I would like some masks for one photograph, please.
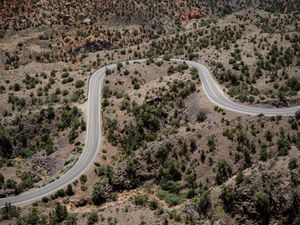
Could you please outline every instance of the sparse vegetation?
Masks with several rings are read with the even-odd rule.
[[[86,126],[84,114],[87,110],[84,104],[89,96],[87,89],[91,74],[103,66],[116,63],[116,67],[106,69],[106,77],[103,82],[101,107],[103,136],[101,140],[101,149],[94,165],[72,183],[24,209],[8,204],[1,210],[0,224],[116,224],[120,223],[137,224],[228,224],[299,224],[299,155],[300,141],[299,129],[300,111],[289,117],[248,116],[214,106],[204,94],[199,77],[207,75],[187,65],[193,62],[174,61],[170,59],[178,58],[200,62],[208,69],[224,91],[235,101],[254,106],[269,107],[286,107],[298,105],[300,88],[299,71],[300,56],[299,15],[300,6],[296,0],[256,1],[164,1],[115,1],[111,2],[90,0],[86,1],[43,1],[0,1],[1,14],[0,29],[0,72],[0,198],[17,195],[24,191],[41,186],[65,173],[73,165],[84,150],[84,145]],[[130,65],[129,60],[143,58],[148,60]]]

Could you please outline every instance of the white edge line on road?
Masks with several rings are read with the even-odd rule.
[[[91,83],[94,79],[95,76],[103,76],[99,82],[99,88],[97,100],[98,100],[99,108],[97,109],[99,121],[98,120],[99,130],[100,128],[97,144],[97,148],[92,158],[82,170],[75,175],[74,174],[72,179],[68,180],[62,185],[48,192],[37,197],[32,198],[14,203],[12,204],[17,205],[25,205],[33,202],[51,194],[73,182],[75,180],[87,170],[95,160],[102,144],[102,125],[101,112],[102,108],[101,103],[101,93],[104,79],[106,75],[106,69],[108,68],[115,69],[117,62],[109,65],[102,67],[93,73],[89,80],[88,88],[89,87],[88,93],[87,108],[87,116],[86,120],[88,124],[89,116],[89,98],[91,91]],[[209,100],[214,104],[221,108],[239,113],[251,115],[254,116],[262,113],[249,112],[235,109],[238,105],[234,106],[236,107],[231,108],[226,105],[223,105],[215,101],[206,89],[202,78],[205,80],[214,97],[218,98],[208,79],[213,79],[213,82],[216,86],[220,93],[223,97],[231,102],[229,97],[225,95],[223,91],[214,79],[208,69],[203,65],[196,62],[179,59],[171,59],[171,61],[182,62],[186,61],[189,67],[189,68],[196,67],[191,64],[195,64],[197,69],[202,71],[202,77],[198,74],[202,84],[202,89],[205,93]],[[278,115],[289,116],[294,115],[296,109],[297,111],[299,107],[289,107],[287,108],[283,108],[274,109],[274,115],[278,111]],[[72,170],[74,167],[83,156],[82,153],[79,158],[69,170],[64,174],[60,177],[53,181],[54,182],[58,180],[63,178],[65,174],[71,173],[72,175]],[[130,65],[131,64],[136,63],[140,63],[146,61],[146,59],[139,59],[135,60],[129,60],[121,62],[124,66],[128,61]],[[12,199],[19,196],[10,196],[9,197],[0,199],[0,208],[4,207],[3,200],[8,199]],[[47,187],[49,185],[53,182],[51,182],[41,187],[29,190],[34,192],[36,190]],[[285,115],[283,113],[279,113],[280,109],[283,110],[290,109],[288,108],[293,108],[290,113],[284,111]],[[89,151],[86,148],[88,140],[88,136],[86,136],[85,141],[85,147],[83,151]],[[257,110],[264,109],[262,108],[247,106],[248,107]],[[206,78],[204,71],[205,69],[210,78]],[[275,116],[270,114],[262,114],[265,116]],[[86,135],[90,133],[88,130],[89,127],[87,127]],[[237,104],[233,102],[232,103]]]

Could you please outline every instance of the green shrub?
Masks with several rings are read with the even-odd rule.
[[[148,200],[148,205],[151,210],[154,210],[158,209],[159,205],[158,201],[154,200],[150,200],[149,202]]]
[[[60,203],[57,203],[54,210],[51,213],[50,220],[50,224],[55,224],[63,222],[67,217],[68,216],[68,212],[66,206],[61,205]]]
[[[284,156],[288,155],[288,152],[291,147],[291,144],[289,140],[285,136],[281,135],[280,135],[280,137],[277,142],[278,146],[278,152],[280,156]]]
[[[85,184],[87,181],[87,176],[84,174],[80,176],[80,180],[81,184]]]
[[[206,214],[208,208],[210,204],[210,191],[208,190],[206,191],[205,191],[199,196],[195,199],[195,204],[198,212],[202,214]]]
[[[92,199],[94,204],[97,205],[99,205],[105,202],[106,200],[105,196],[104,195],[103,185],[102,184],[98,182],[99,183],[95,183],[95,185],[93,187]]]
[[[223,202],[224,208],[226,212],[230,212],[234,209],[232,207],[234,204],[234,198],[235,194],[233,188],[229,186],[223,185],[221,189],[221,193],[220,197]]]
[[[264,221],[268,221],[271,211],[271,198],[269,194],[261,191],[262,192],[256,192],[254,196],[254,200],[255,206],[261,217]],[[263,223],[266,224],[268,223]]]
[[[205,121],[206,120],[206,116],[205,112],[200,111],[199,113],[198,111],[197,117],[197,121],[200,122],[200,123]]]
[[[65,197],[66,195],[65,190],[63,189],[59,189],[55,194],[56,197]]]
[[[180,196],[174,193],[170,193],[161,189],[159,189],[156,193],[156,194],[159,198],[163,200],[170,206],[175,206],[180,204],[184,202],[184,199]]]
[[[199,79],[199,74],[197,68],[192,68],[191,71],[191,75],[193,80],[195,80]]]
[[[218,185],[219,185],[226,181],[230,175],[232,171],[231,168],[227,162],[223,159],[222,159],[218,161],[216,176],[216,181]]]
[[[146,205],[148,202],[148,197],[145,195],[138,195],[136,196],[135,196],[134,200],[134,204],[137,205],[142,206],[146,206]]]
[[[5,183],[5,178],[1,172],[0,174],[0,189],[2,189]]]
[[[74,195],[74,192],[71,184],[70,183],[67,187],[66,192],[65,190],[66,195],[70,196]]]
[[[4,208],[1,209],[1,219],[4,220],[9,220],[15,217],[18,217],[20,214],[20,209],[15,206],[11,205],[11,203],[6,203],[4,207]]]
[[[239,172],[235,179],[236,183],[239,184],[243,182],[245,178],[244,174],[242,173],[244,172]]]
[[[298,166],[298,160],[295,158],[293,158],[289,160],[289,162],[288,166],[290,170],[296,169]]]
[[[80,80],[77,80],[75,84],[76,89],[77,88],[80,88],[84,86],[84,81]]]
[[[13,151],[13,147],[11,142],[10,137],[7,131],[1,123],[0,124],[0,150],[1,148],[0,155],[2,157],[8,158],[12,155]]]
[[[92,212],[92,213],[88,215],[87,220],[87,225],[92,225],[96,224],[99,220],[99,216],[98,216],[97,212]]]
[[[27,172],[22,172],[21,177],[21,181],[20,186],[22,189],[26,189],[34,187],[33,186],[33,178],[31,174]]]
[[[42,200],[42,202],[47,203],[48,203],[49,199],[48,197],[43,197]]]

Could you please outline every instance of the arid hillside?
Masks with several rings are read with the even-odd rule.
[[[0,200],[44,185],[58,178],[71,168],[85,149],[88,89],[91,75],[100,68],[113,63],[117,64],[116,69],[106,70],[101,93],[102,142],[95,161],[78,179],[55,192],[29,205],[18,207],[8,204],[0,212],[0,224],[37,225],[147,224],[151,225],[182,224],[228,225],[232,224],[261,225],[298,225],[300,220],[300,111],[292,116],[251,116],[220,108],[212,103],[202,88],[198,70],[188,67],[186,62],[174,62],[171,58],[195,61],[205,66],[227,96],[236,102],[254,107],[279,108],[300,105],[300,2],[296,0],[147,0],[108,1],[104,0],[27,0],[0,0]],[[134,59],[146,59],[145,62],[130,64],[125,62]]]

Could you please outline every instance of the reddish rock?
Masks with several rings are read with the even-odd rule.
[[[200,19],[198,18],[206,17],[206,13],[205,15],[199,8],[192,7],[192,8],[186,10],[181,13],[180,16],[181,21],[187,21],[195,19]]]

